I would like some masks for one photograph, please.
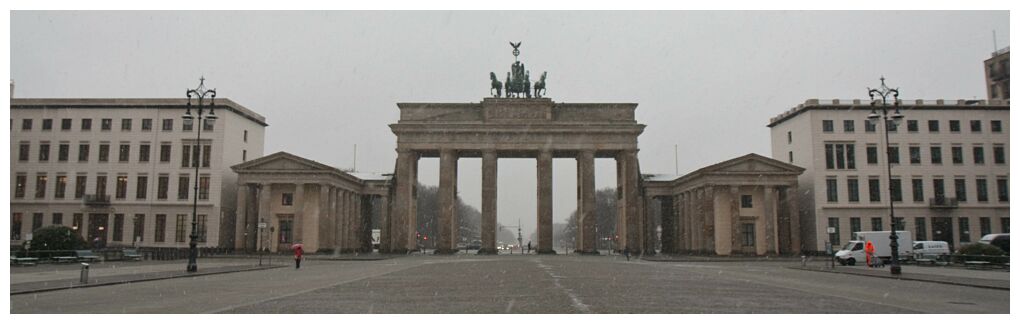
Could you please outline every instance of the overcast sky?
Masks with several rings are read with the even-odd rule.
[[[16,83],[15,97],[182,97],[185,89],[195,87],[200,76],[223,97],[233,100],[267,117],[266,154],[285,151],[341,168],[353,167],[354,144],[358,145],[357,171],[393,172],[396,138],[387,126],[398,119],[397,102],[477,102],[489,95],[489,72],[504,75],[513,59],[508,41],[522,41],[520,58],[535,75],[548,70],[548,96],[557,102],[638,102],[637,121],[648,126],[639,138],[641,170],[645,173],[674,173],[674,145],[678,145],[680,174],[751,152],[770,157],[768,119],[810,98],[866,98],[866,86],[876,87],[883,74],[890,86],[899,87],[904,99],[985,99],[983,63],[993,50],[992,30],[997,31],[999,47],[1009,46],[1009,15],[1007,11],[904,12],[267,12],[11,12],[11,77]],[[522,221],[525,237],[536,228],[535,160],[500,159],[498,220],[507,226]],[[554,219],[562,223],[575,208],[575,161],[557,158],[554,163]],[[461,159],[458,190],[467,203],[480,208],[480,159]],[[615,187],[615,166],[611,158],[596,160],[596,187]],[[420,180],[427,184],[438,184],[438,159],[422,159]]]

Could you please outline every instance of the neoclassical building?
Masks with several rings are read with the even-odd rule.
[[[758,255],[799,254],[803,249],[801,243],[797,201],[793,199],[797,190],[797,178],[805,169],[793,165],[755,154],[750,154],[708,166],[682,176],[643,175],[645,194],[649,200],[658,200],[661,205],[661,250],[663,254],[682,253],[729,255]]]
[[[238,250],[251,251],[268,249],[273,252],[290,250],[290,246],[295,243],[302,243],[306,252],[337,251],[343,253],[372,251],[371,233],[374,226],[387,232],[386,222],[388,215],[390,176],[365,173],[348,172],[285,152],[278,152],[267,156],[236,165],[231,168],[238,174],[238,192],[237,197],[238,215],[234,247]],[[372,224],[372,211],[378,205],[384,224]]]

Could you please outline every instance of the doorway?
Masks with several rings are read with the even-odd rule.
[[[932,217],[932,238],[936,241],[946,241],[949,245],[950,251],[955,251],[953,237],[953,226],[951,217]]]

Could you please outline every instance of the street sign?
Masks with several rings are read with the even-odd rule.
[[[261,223],[258,223],[258,228],[263,229],[267,227],[267,223],[263,222],[259,222]]]
[[[836,228],[834,227],[827,227],[827,232],[828,234],[832,234],[836,233]]]

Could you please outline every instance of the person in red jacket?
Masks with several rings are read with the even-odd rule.
[[[875,257],[873,255],[875,251],[875,249],[873,243],[869,240],[870,241],[866,241],[865,247],[866,259],[866,264],[869,268],[873,266],[873,261],[871,260]]]
[[[301,268],[300,267],[301,260],[303,259],[303,244],[297,243],[292,246],[294,253],[296,268],[297,269]]]

